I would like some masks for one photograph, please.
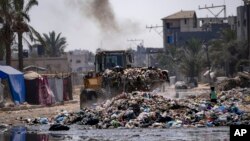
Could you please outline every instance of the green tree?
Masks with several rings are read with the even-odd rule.
[[[11,28],[13,24],[13,16],[14,12],[12,8],[12,1],[10,0],[0,0],[0,23],[2,24],[2,28],[0,30],[0,41],[5,48],[6,54],[6,63],[7,65],[11,65],[11,48],[12,42],[14,39],[14,33]]]
[[[159,62],[159,67],[163,69],[167,69],[169,71],[170,75],[176,75],[176,73],[178,70],[179,66],[178,66],[180,62],[181,59],[180,48],[171,46],[167,49],[166,53],[159,54],[157,57],[157,59]]]
[[[228,29],[223,30],[221,33],[221,38],[213,41],[210,43],[210,47],[211,46],[209,50],[211,58],[212,65],[216,67],[218,69],[223,68],[224,71],[226,76],[232,76],[237,70],[236,64],[237,65],[239,61],[246,59],[247,59],[247,44],[248,43],[244,42],[237,41],[236,31],[232,30],[228,28]]]
[[[51,57],[58,57],[64,53],[64,49],[66,48],[67,44],[66,39],[65,37],[61,37],[61,33],[60,32],[57,36],[55,32],[56,31],[51,31],[53,32],[49,32],[49,34],[43,34],[43,37],[39,35],[37,35],[37,41],[42,45],[45,47],[46,53],[48,55]]]
[[[180,64],[180,71],[185,75],[188,77],[192,78],[191,79],[197,76],[199,76],[202,66],[203,59],[204,53],[201,42],[199,40],[192,38],[194,39],[190,39],[192,40],[187,41],[186,45],[182,48],[181,54],[182,58]]]
[[[3,41],[2,42],[0,38],[0,61],[2,61],[5,53],[5,47]]]
[[[29,32],[29,25],[27,24],[30,20],[29,13],[30,10],[33,6],[38,5],[38,1],[36,0],[12,0],[13,2],[13,9],[15,13],[14,14],[14,18],[13,31],[17,33],[18,39],[18,52],[19,66],[19,70],[23,71],[23,47],[22,43],[23,35],[24,32]]]
[[[23,51],[22,40],[22,33],[30,31],[29,29],[29,25],[26,23],[30,21],[30,19],[28,13],[31,8],[35,5],[38,5],[38,2],[35,0],[1,0],[0,3],[0,22],[3,23],[3,27],[0,31],[0,38],[1,38],[0,42],[5,46],[6,54],[6,63],[7,65],[11,65],[11,48],[12,44],[15,39],[15,32],[17,33],[18,39],[19,60],[19,69],[22,70],[23,64],[22,49]]]

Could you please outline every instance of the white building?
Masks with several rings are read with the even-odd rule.
[[[67,57],[70,64],[71,72],[86,72],[92,70],[94,70],[94,57],[93,53],[90,52],[86,50],[73,50],[75,51],[70,51],[67,53]]]

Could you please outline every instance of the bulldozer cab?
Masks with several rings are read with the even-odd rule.
[[[129,66],[133,63],[133,58],[132,53],[131,53],[127,51],[102,51],[98,53],[97,52],[95,60],[96,73],[104,72],[107,69],[111,69],[115,67],[125,68]]]

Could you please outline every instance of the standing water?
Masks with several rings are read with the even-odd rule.
[[[82,140],[91,141],[125,141],[123,140],[130,141],[162,141],[166,140],[177,141],[183,140],[192,141],[207,141],[211,140],[222,141],[229,141],[229,127],[203,128],[184,128],[162,129],[95,129],[87,130],[81,129],[81,126],[72,126],[69,131],[63,131],[51,132],[46,129],[48,127],[40,127],[36,126],[31,128],[21,127],[14,127],[9,129],[5,131],[0,131],[0,140],[3,141],[62,141],[60,140],[67,141],[78,141]]]

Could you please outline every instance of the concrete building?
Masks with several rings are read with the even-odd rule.
[[[67,53],[68,62],[70,63],[70,68],[71,72],[86,72],[91,70],[95,70],[94,63],[94,55],[90,52],[86,50],[73,50],[75,51],[71,51]]]
[[[240,42],[241,41],[247,40],[247,7],[245,6],[241,6],[237,7],[237,38]]]
[[[249,60],[250,58],[250,0],[243,0],[244,2],[244,6],[241,6],[237,7],[237,39],[240,41],[247,41],[248,45],[248,50],[247,50],[249,55],[248,56]]]
[[[133,52],[134,54],[134,61],[133,66],[140,67],[147,67],[151,66],[158,67],[159,64],[158,63],[157,57],[158,55],[163,53],[164,51],[164,49],[162,48],[144,47],[143,45],[138,45],[137,48],[137,50]]]
[[[220,34],[219,32],[223,29],[227,28],[231,28],[234,29],[235,27],[235,17],[227,18],[197,18],[196,13],[195,11],[180,11],[162,19],[163,23],[163,30],[164,46],[165,50],[168,46],[181,46],[187,42],[185,41],[187,41],[192,38],[196,38],[202,41],[210,41],[208,40],[219,38]]]

